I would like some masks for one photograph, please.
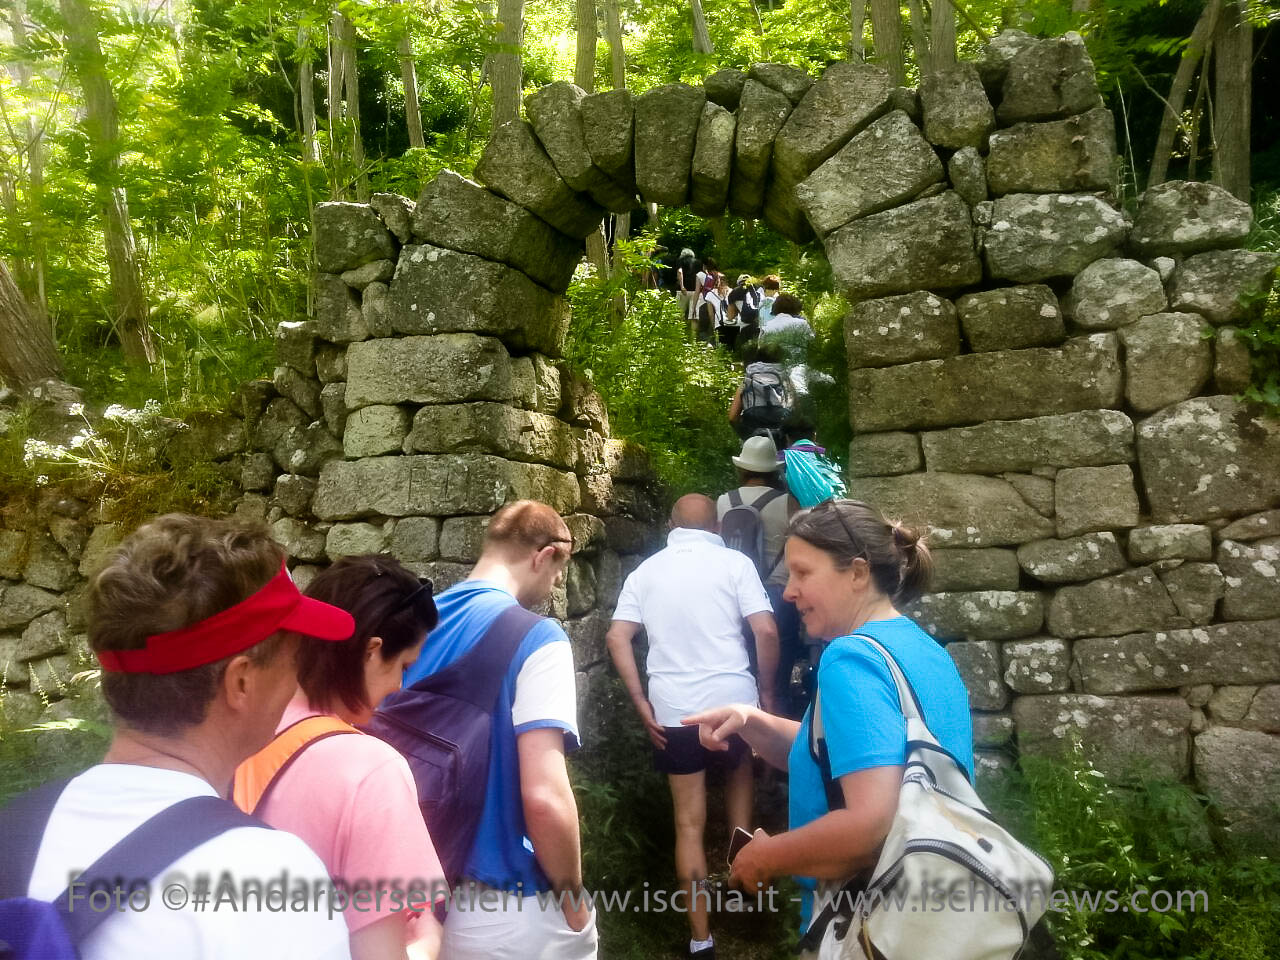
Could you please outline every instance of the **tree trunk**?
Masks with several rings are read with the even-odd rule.
[[[401,1],[402,24],[398,47],[400,56],[403,92],[405,104],[407,131],[411,148],[425,148],[425,140],[423,131],[413,48],[409,8]]]
[[[346,189],[348,160],[343,144],[343,131],[345,116],[343,93],[345,85],[345,72],[347,61],[345,50],[345,31],[343,15],[335,8],[331,14],[328,30],[328,64],[327,107],[330,156],[329,161],[331,185],[330,192],[331,200],[341,200],[347,197]]]
[[[1203,57],[1203,63],[1195,97],[1192,107],[1189,128],[1189,143],[1187,180],[1196,180],[1201,138],[1201,119],[1203,111],[1208,110],[1212,121],[1212,106],[1208,93],[1209,79],[1215,54],[1213,45],[1211,41],[1206,47]]]
[[[714,47],[710,38],[702,6],[700,0],[691,0],[693,35],[693,48],[696,53],[710,54],[714,53]]]
[[[310,41],[310,30],[304,27],[299,30],[297,47],[298,51],[298,81],[300,108],[300,122],[302,141],[302,157],[305,162],[314,163],[320,160],[316,136],[317,129],[314,94],[314,71]]]
[[[957,11],[951,0],[933,0],[930,12],[930,45],[932,69],[936,71],[957,62]]]
[[[932,73],[932,64],[928,41],[928,32],[921,0],[907,0],[909,10],[913,52],[919,74],[922,78]]]
[[[519,118],[522,89],[522,74],[523,0],[499,0],[498,8],[499,16],[498,48],[493,57],[492,81],[493,103],[493,130],[505,123]]]
[[[120,171],[117,106],[107,73],[106,60],[98,40],[99,26],[96,14],[87,0],[59,0],[66,31],[67,56],[71,67],[80,82],[84,95],[84,121],[90,152],[89,178],[94,185],[101,214],[113,296],[116,329],[126,362],[149,365],[155,362],[156,354],[149,323],[147,302],[136,252],[125,189],[117,184]]]
[[[594,92],[597,19],[594,0],[576,0],[576,53],[574,83],[588,93]],[[610,265],[603,224],[585,238],[585,246],[588,259],[596,267],[597,275],[602,278],[608,276]]]
[[[901,32],[900,11],[898,0],[870,0],[873,32],[874,58],[879,65],[888,72],[894,83],[901,85],[904,81],[904,72]]]
[[[49,378],[61,379],[63,374],[50,327],[36,318],[28,302],[16,285],[6,265],[0,260],[0,344],[4,345],[0,353],[0,377],[12,388],[23,393],[36,383]]]
[[[574,83],[589,94],[595,91],[595,67],[597,40],[597,17],[595,0],[576,0],[577,26]]]
[[[1244,0],[1228,0],[1219,21],[1214,46],[1216,51],[1214,136],[1215,144],[1213,179],[1240,200],[1250,202],[1250,164],[1252,37],[1252,26],[1246,15]]]
[[[365,154],[361,132],[358,71],[355,27],[352,21],[344,17],[345,79],[346,107],[347,115],[350,126],[351,158],[355,173],[356,190],[357,200],[362,203],[367,202],[370,194],[369,180],[365,166]]]
[[[43,203],[44,127],[37,127],[28,114],[20,126],[25,142],[25,152],[29,183],[26,208],[30,226],[17,228],[15,236],[24,235],[29,249],[29,261],[15,261],[16,278],[39,322],[47,322],[49,316],[46,283],[47,258],[44,231]],[[21,49],[26,43],[26,0],[14,0],[10,10],[10,24],[15,46]],[[20,54],[13,59],[10,71],[20,88],[29,86],[32,70]],[[19,223],[15,189],[11,217],[15,225]],[[20,169],[22,157],[18,157],[18,165]]]
[[[850,48],[851,58],[857,61],[863,60],[865,51],[864,34],[867,0],[850,0],[850,15],[851,37]]]
[[[606,0],[606,25],[607,37],[610,48],[611,70],[611,81],[613,89],[621,89],[626,87],[626,60],[622,37],[619,0]]]
[[[1165,181],[1177,131],[1181,126],[1185,101],[1197,68],[1206,49],[1212,40],[1222,8],[1222,0],[1208,0],[1195,26],[1171,84],[1169,96],[1165,104],[1148,178],[1148,185],[1156,185]]]

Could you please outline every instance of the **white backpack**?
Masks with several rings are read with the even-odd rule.
[[[865,871],[847,882],[821,881],[815,899],[811,923],[800,944],[806,960],[1012,960],[1020,953],[1032,927],[1046,911],[1054,875],[1048,863],[997,824],[973,788],[962,766],[941,746],[924,723],[917,697],[891,654],[872,638],[858,634],[883,656],[895,680],[907,730],[907,754],[897,812],[868,882]],[[809,745],[828,787],[828,797],[843,805],[838,783],[831,778],[819,700],[815,695]]]

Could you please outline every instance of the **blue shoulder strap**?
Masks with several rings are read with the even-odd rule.
[[[463,655],[444,668],[420,680],[412,686],[413,690],[443,693],[454,699],[470,703],[485,711],[492,710],[507,670],[521,642],[544,618],[524,608],[518,603],[512,603],[495,618],[479,641]],[[395,702],[396,695],[392,694],[387,702]]]
[[[159,812],[115,844],[64,890],[53,903],[73,943],[79,944],[115,911],[71,910],[69,894],[73,886],[84,896],[96,888],[130,887],[135,881],[148,883],[185,854],[230,829],[242,827],[270,828],[218,796],[189,797]],[[60,780],[23,795],[0,813],[0,891],[0,899],[25,897],[35,861],[50,815],[69,780]]]

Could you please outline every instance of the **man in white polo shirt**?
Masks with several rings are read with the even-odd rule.
[[[725,702],[758,703],[772,712],[778,649],[777,633],[769,601],[755,566],[743,553],[728,549],[718,535],[715,503],[701,494],[689,494],[679,499],[672,510],[667,547],[645,561],[625,580],[606,639],[612,660],[655,747],[655,769],[667,774],[672,792],[676,826],[676,867],[680,885],[687,892],[691,930],[690,957],[708,960],[715,957],[707,913],[708,897],[700,895],[708,875],[703,840],[706,815],[706,768],[720,761],[727,765],[726,798],[728,826],[752,830],[752,763],[747,745],[736,736],[728,752],[713,753],[700,746],[696,727],[681,727],[682,716]],[[642,626],[648,635],[648,695],[642,688],[631,642]],[[755,640],[760,677],[766,681],[760,689],[751,673],[742,627],[745,618]]]

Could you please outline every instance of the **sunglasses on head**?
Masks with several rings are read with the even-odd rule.
[[[412,606],[420,600],[424,594],[431,600],[434,610],[433,589],[433,581],[429,578],[422,577],[418,587],[402,597],[393,609],[388,612],[387,618],[395,616]]]

